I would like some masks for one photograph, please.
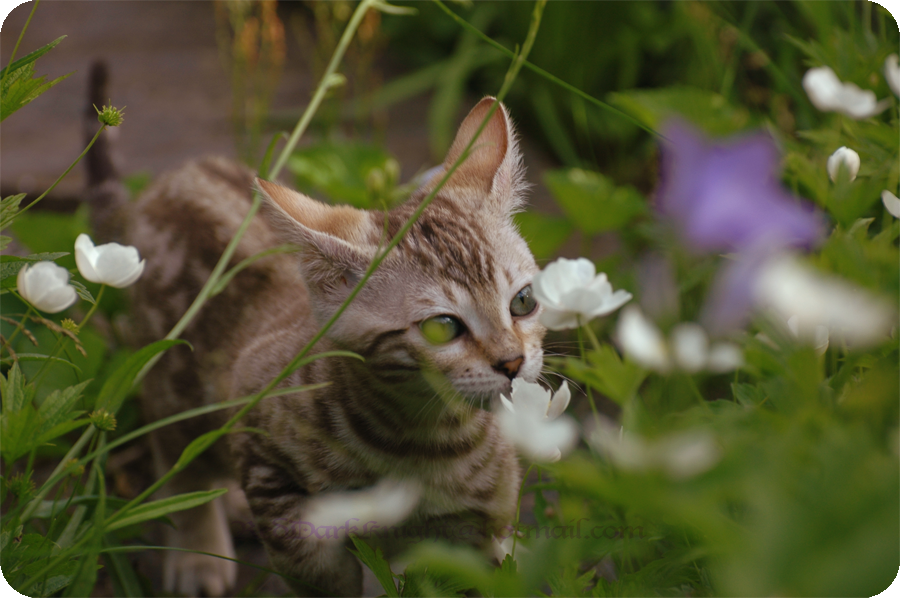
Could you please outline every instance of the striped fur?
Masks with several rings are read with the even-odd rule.
[[[498,107],[472,153],[314,351],[340,349],[358,352],[366,361],[337,357],[314,361],[285,379],[283,386],[329,382],[329,386],[310,392],[265,399],[241,424],[266,433],[233,433],[228,447],[217,445],[174,481],[169,493],[211,487],[234,466],[272,563],[289,578],[296,591],[307,594],[358,595],[361,591],[360,565],[343,547],[285,532],[285,523],[301,521],[310,496],[370,486],[387,477],[416,480],[423,489],[422,499],[405,525],[413,529],[439,529],[449,540],[479,544],[489,541],[490,530],[508,524],[514,515],[520,472],[514,451],[501,437],[488,407],[502,392],[509,392],[511,379],[501,366],[523,358],[516,375],[534,381],[541,369],[543,328],[537,321],[538,310],[527,316],[512,317],[508,305],[538,270],[510,217],[521,205],[524,186],[514,132],[504,107]],[[258,180],[254,183],[267,201],[233,257],[234,263],[278,243],[300,244],[300,253],[270,256],[240,273],[223,293],[210,302],[183,335],[194,347],[172,349],[145,381],[142,404],[146,418],[156,419],[193,407],[256,392],[278,374],[342,302],[389,237],[395,234],[441,177],[441,172],[405,204],[386,214],[327,206],[275,184]],[[134,302],[142,343],[161,338],[188,307],[251,204],[252,173],[224,159],[206,159],[190,164],[154,183],[131,210],[126,238],[147,258],[147,269],[135,291]],[[166,584],[171,592],[222,594],[235,579],[229,562],[180,554],[167,562]],[[171,543],[232,556],[234,551],[222,529],[221,505],[215,502],[178,517]],[[154,457],[160,472],[170,467],[188,441],[224,420],[213,415],[162,429],[153,437]],[[438,347],[425,340],[417,324],[441,313],[456,316],[468,332]],[[444,164],[451,165],[495,101],[486,97],[466,118]]]

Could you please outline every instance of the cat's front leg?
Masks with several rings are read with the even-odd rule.
[[[310,502],[310,495],[302,483],[282,467],[267,459],[261,454],[265,449],[258,444],[244,443],[239,453],[238,465],[243,488],[256,524],[257,532],[267,551],[271,562],[298,596],[360,596],[362,592],[362,569],[360,563],[347,549],[346,542],[332,537],[320,537],[313,526],[303,519]]]

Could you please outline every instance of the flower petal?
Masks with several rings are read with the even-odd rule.
[[[662,334],[656,326],[647,320],[636,306],[631,306],[623,311],[619,319],[617,331],[618,339],[620,345],[627,356],[645,368],[667,373],[671,366],[667,347]]]
[[[571,393],[567,381],[563,381],[563,383],[554,395],[551,401],[546,415],[547,419],[552,420],[557,418],[566,410],[571,398]]]
[[[671,346],[676,364],[682,369],[690,373],[700,372],[706,365],[709,354],[709,345],[706,333],[699,324],[691,323],[681,323],[673,329],[671,335]]]
[[[98,252],[89,236],[85,234],[80,234],[77,238],[75,244],[75,256],[77,268],[83,277],[90,282],[101,283],[100,277],[94,266],[98,257]]]
[[[884,190],[881,195],[882,201],[884,206],[888,211],[892,215],[896,218],[900,218],[900,199],[888,190]]]

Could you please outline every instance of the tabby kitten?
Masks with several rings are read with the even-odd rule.
[[[500,435],[491,413],[481,408],[509,390],[514,377],[535,381],[542,367],[542,328],[529,284],[538,267],[510,217],[522,206],[525,184],[515,134],[506,109],[500,105],[470,154],[313,352],[341,349],[359,353],[366,361],[340,357],[320,359],[291,374],[283,386],[330,382],[319,390],[264,399],[240,425],[264,431],[232,433],[229,447],[220,442],[174,479],[166,492],[177,493],[213,488],[235,469],[271,561],[299,594],[359,595],[362,590],[361,566],[343,544],[285,532],[284,522],[302,522],[311,497],[372,486],[386,477],[414,481],[423,492],[407,523],[469,521],[488,534],[450,539],[478,544],[490,542],[489,531],[511,523],[521,474],[514,450]],[[142,344],[162,338],[193,300],[250,206],[254,185],[266,200],[233,257],[233,263],[284,242],[302,246],[300,253],[269,256],[240,273],[223,293],[211,300],[183,336],[194,348],[172,348],[145,380],[141,408],[151,421],[194,407],[257,392],[282,370],[346,298],[378,251],[398,230],[461,153],[496,100],[485,97],[464,120],[441,169],[404,204],[386,213],[324,204],[271,182],[257,179],[243,167],[221,158],[196,161],[156,181],[130,209],[123,238],[148,260],[145,273],[135,289],[134,304]],[[191,553],[167,552],[164,568],[166,590],[187,594],[223,595],[236,581],[233,562]],[[168,540],[172,545],[234,557],[222,499],[177,515]],[[168,471],[190,439],[223,423],[225,415],[214,414],[158,430],[151,439],[157,473]]]

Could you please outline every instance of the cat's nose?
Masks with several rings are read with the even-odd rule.
[[[493,367],[494,369],[507,376],[511,380],[515,378],[524,360],[524,356],[520,356],[508,361],[502,361]]]

